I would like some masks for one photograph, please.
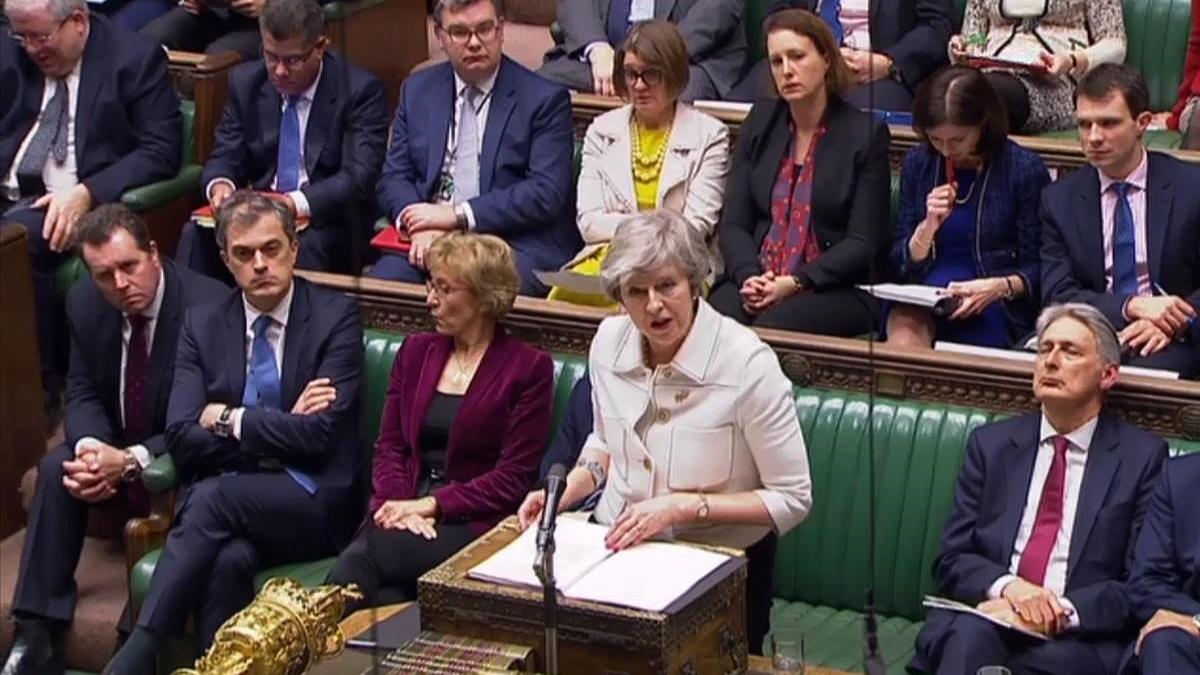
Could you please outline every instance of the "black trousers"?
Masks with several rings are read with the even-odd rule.
[[[341,554],[327,581],[333,584],[357,584],[364,596],[363,600],[346,608],[347,614],[359,609],[416,600],[417,578],[439,565],[475,539],[477,535],[467,526],[462,524],[440,525],[436,528],[438,536],[432,540],[404,531],[378,528],[369,520],[363,526],[354,540]]]
[[[770,628],[770,615],[773,599],[773,577],[778,541],[777,535],[772,531],[758,542],[746,549],[748,569],[746,594],[748,647],[750,654],[763,655],[763,641]]]
[[[228,474],[202,479],[187,489],[153,576],[136,625],[162,638],[182,630],[190,612],[196,611],[197,631],[202,648],[206,648],[220,625],[254,598],[254,573],[263,567],[322,558],[335,554],[339,520],[326,513],[322,499],[303,490],[287,473],[259,473],[251,474]]]
[[[9,212],[14,203],[0,197],[0,222],[18,223],[27,229],[30,248],[30,260],[32,269],[40,361],[44,390],[55,390],[65,377],[67,337],[65,327],[65,315],[55,291],[55,273],[58,266],[66,259],[67,254],[52,251],[42,233],[45,211],[26,208],[18,208]]]
[[[766,311],[756,315],[743,310],[739,289],[730,279],[717,284],[710,295],[709,302],[717,311],[745,325],[844,337],[854,337],[878,329],[879,305],[872,296],[854,288],[844,288],[799,293],[784,300]]]
[[[179,7],[175,7],[145,25],[140,32],[158,40],[165,48],[214,54],[229,51],[236,51],[246,60],[258,60],[261,42],[257,20],[226,10],[206,10],[194,15]]]

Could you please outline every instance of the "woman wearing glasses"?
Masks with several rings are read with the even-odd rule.
[[[550,429],[554,374],[549,355],[509,336],[497,323],[512,307],[521,283],[511,250],[498,236],[452,233],[439,238],[428,251],[428,302],[437,332],[407,336],[395,358],[374,456],[373,491],[368,517],[355,539],[340,556],[329,578],[330,583],[358,583],[365,597],[355,608],[414,600],[417,579],[514,511],[535,481]]]
[[[597,117],[585,133],[577,196],[577,222],[586,246],[566,267],[589,277],[597,275],[617,225],[639,212],[663,207],[675,211],[709,243],[712,264],[719,272],[719,259],[713,234],[722,206],[728,157],[728,130],[724,123],[678,100],[689,80],[689,56],[684,38],[675,26],[659,19],[636,24],[615,56],[614,88],[628,104]],[[607,305],[611,302],[601,295],[587,295],[554,288],[549,298],[584,304]]]

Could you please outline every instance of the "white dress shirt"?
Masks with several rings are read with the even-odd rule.
[[[466,97],[466,91],[469,85],[455,73],[454,77],[456,94],[452,108],[453,117],[447,137],[446,148],[439,178],[439,186],[445,185],[448,179],[453,175],[458,136],[458,128],[461,120],[459,114]],[[475,87],[482,93],[476,111],[476,141],[478,145],[475,149],[476,157],[480,156],[488,119],[493,92],[499,68]],[[468,231],[475,229],[475,221],[472,208],[469,201],[464,201],[460,205],[466,215]],[[439,195],[440,199],[450,200],[454,195]],[[397,216],[396,226],[399,227],[399,216]],[[479,182],[482,187],[482,174]]]
[[[56,164],[52,156],[48,157],[42,173],[42,180],[48,195],[70,190],[78,184],[76,156],[76,136],[75,125],[82,58],[65,78],[68,93],[67,148],[66,158],[61,166]],[[15,201],[19,198],[27,195],[20,195],[16,173],[27,151],[29,145],[41,125],[41,115],[53,97],[58,79],[46,77],[38,120],[32,126],[19,147],[3,185],[3,192],[9,199]]]
[[[278,374],[282,385],[282,362],[286,337],[286,332],[295,286],[294,281],[280,303],[267,314],[275,320],[266,330],[267,340],[273,352]],[[254,337],[254,322],[265,313],[251,306],[243,294],[243,306],[245,318],[244,350],[246,365],[246,378],[250,377],[250,369],[252,365],[252,353]],[[232,414],[232,429],[234,437],[240,441],[243,407],[237,407]]]
[[[1070,627],[1078,627],[1079,619],[1072,604],[1064,598],[1070,548],[1079,498],[1090,445],[1099,419],[1094,418],[1067,434],[1061,434],[1053,428],[1043,414],[1039,432],[1040,440],[1020,524],[1017,532],[1009,567],[1010,573],[997,579],[989,589],[989,598],[999,598],[1005,586],[1016,578],[1021,557],[1032,535],[1044,487],[1054,456],[1053,437],[1063,435],[1069,440],[1066,456],[1063,515],[1058,533],[1047,566],[1042,586],[1059,597],[1061,603],[1071,610]]]
[[[299,95],[296,105],[300,129],[300,153],[301,159],[298,185],[302,187],[309,183],[305,158],[307,127],[312,106],[323,71],[323,62],[312,84]],[[295,206],[297,218],[305,218],[311,215],[310,206],[302,190],[298,189],[285,194],[291,199]],[[211,180],[206,187],[206,197],[211,201],[212,188],[219,182],[227,184],[233,188],[237,188],[236,184],[230,179],[225,177],[218,177]],[[281,95],[281,114],[286,113],[287,103],[287,97]],[[271,190],[276,190],[277,176],[271,181]]]
[[[842,25],[844,35],[843,46],[850,48],[866,51],[871,51],[869,7],[869,0],[841,0],[839,15],[839,20]]]
[[[744,548],[756,542],[773,529],[782,535],[800,523],[811,509],[811,483],[806,449],[788,378],[784,375],[774,352],[751,330],[717,313],[706,301],[700,299],[692,328],[670,364],[651,369],[643,361],[643,338],[627,315],[609,317],[600,324],[590,349],[589,366],[593,387],[594,427],[580,455],[608,465],[608,478],[594,516],[601,524],[611,524],[627,504],[677,492],[718,494],[752,491],[765,505],[773,525],[739,524],[696,524],[678,527],[660,536]]]
[[[1148,174],[1148,153],[1143,150],[1143,156],[1139,165],[1124,181],[1132,186],[1127,195],[1133,218],[1135,241],[1135,255],[1137,270],[1137,294],[1143,296],[1153,295],[1148,262],[1147,202],[1146,197]],[[1118,195],[1113,191],[1109,191],[1109,187],[1117,181],[1107,176],[1102,172],[1098,172],[1100,184],[1101,214],[1106,286],[1109,290],[1113,290],[1113,265],[1115,218],[1115,212],[1118,202]]]
[[[145,327],[146,332],[147,358],[153,353],[153,344],[157,323],[157,317],[160,311],[165,289],[165,274],[160,270],[158,283],[152,303],[141,315],[148,320]],[[132,336],[132,328],[127,314],[122,314],[122,343],[119,376],[118,407],[122,426],[125,422],[124,396],[125,392],[125,370],[127,365],[129,344]],[[147,447],[139,444],[128,448],[143,469],[153,459]],[[76,457],[86,448],[102,442],[91,436],[79,439],[75,446]],[[148,368],[147,375],[154,376]]]

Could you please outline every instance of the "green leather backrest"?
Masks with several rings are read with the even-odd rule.
[[[1178,88],[1182,79],[1190,27],[1191,0],[1124,0],[1123,4],[1127,41],[1126,63],[1137,68],[1143,73],[1148,85],[1151,110],[1168,110],[1175,104]]]
[[[784,599],[849,609],[862,608],[869,578],[867,560],[869,453],[873,441],[876,456],[877,504],[876,590],[878,611],[886,615],[899,615],[915,620],[922,619],[921,596],[933,590],[930,570],[945,519],[952,501],[954,485],[969,431],[993,418],[989,412],[881,398],[875,400],[873,429],[867,429],[871,411],[866,396],[831,390],[796,389],[796,404],[804,430],[813,484],[814,504],[809,518],[780,542],[775,578],[775,595]]]
[[[765,56],[764,36],[762,30],[766,12],[767,0],[746,0],[744,8],[743,23],[747,45],[747,53],[746,57],[747,63],[755,63]]]
[[[183,164],[185,166],[194,162],[195,133],[195,105],[194,101],[188,100],[180,100],[180,110],[183,120],[182,134],[183,132],[182,155]]]

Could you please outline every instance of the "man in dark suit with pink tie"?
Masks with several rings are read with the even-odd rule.
[[[1034,374],[1034,391],[1042,410],[980,427],[970,437],[933,572],[939,594],[970,605],[991,616],[1041,634],[1046,640],[1027,636],[971,614],[933,609],[916,640],[916,653],[909,667],[910,672],[969,675],[986,665],[1006,666],[1014,673],[1094,674],[1115,672],[1126,644],[1131,616],[1127,585],[1135,538],[1166,455],[1166,442],[1103,411],[1104,393],[1116,383],[1120,351],[1114,329],[1098,310],[1082,303],[1048,307],[1038,320],[1038,353]]]

